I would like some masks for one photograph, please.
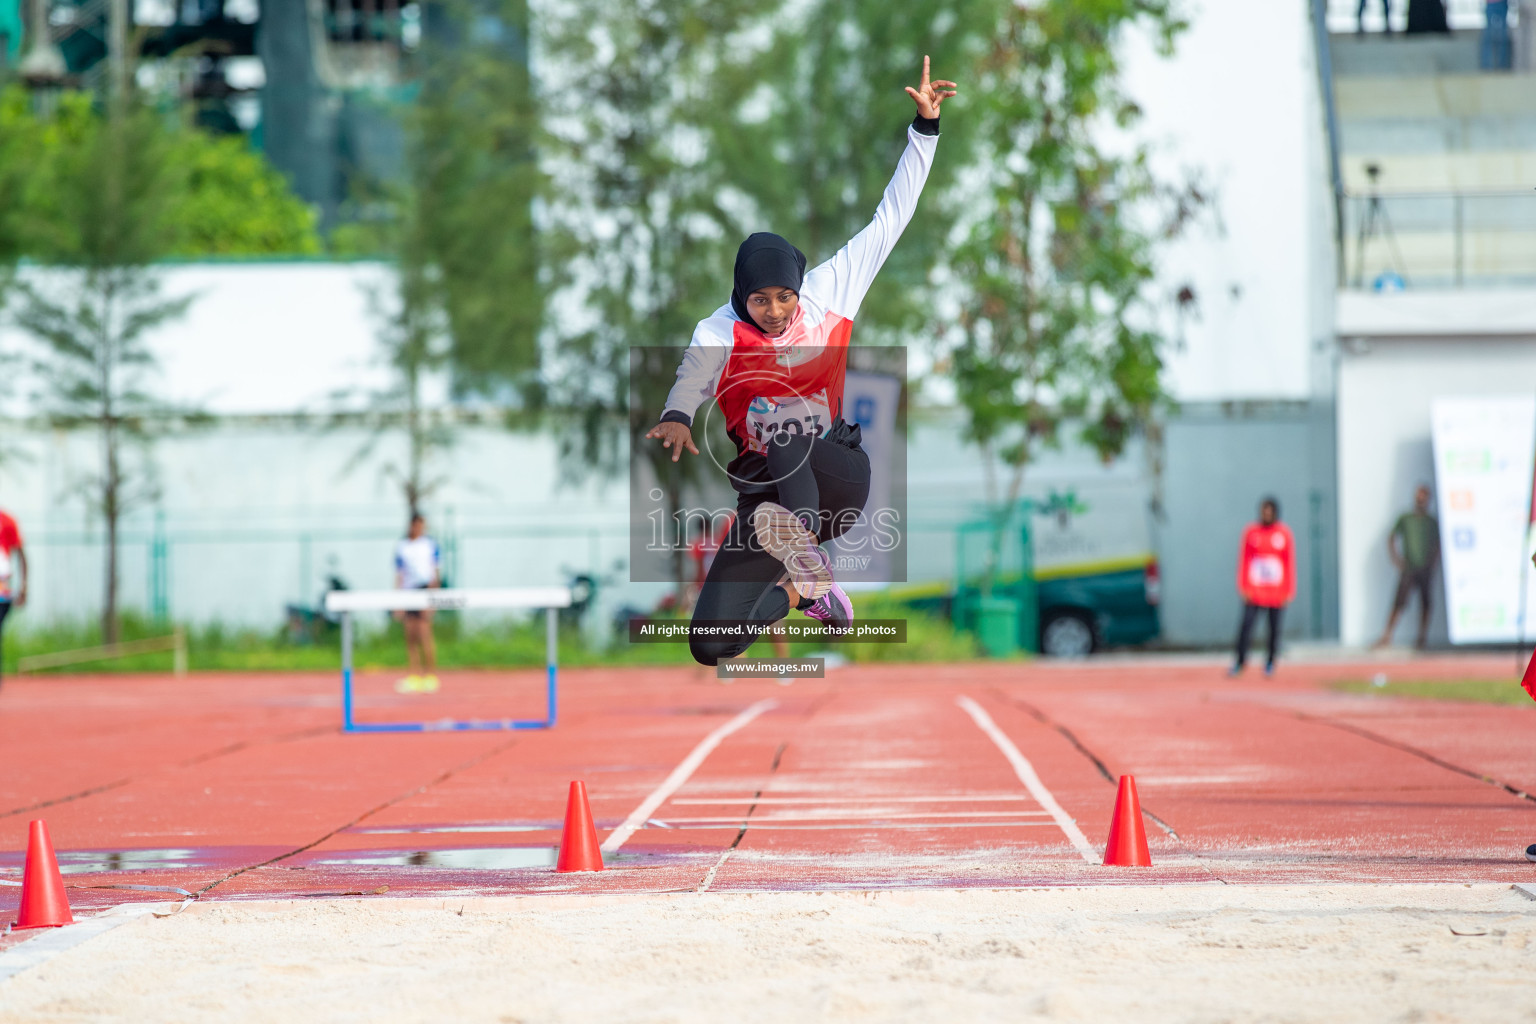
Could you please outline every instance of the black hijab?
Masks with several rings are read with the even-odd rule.
[[[756,327],[756,322],[747,311],[746,299],[752,292],[771,287],[786,287],[798,293],[802,285],[806,262],[805,255],[779,235],[765,232],[751,234],[741,245],[736,256],[734,271],[734,285],[731,298],[732,307],[739,319]]]

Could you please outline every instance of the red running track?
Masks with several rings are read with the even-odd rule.
[[[552,732],[394,735],[341,735],[336,678],[326,675],[103,676],[7,679],[0,693],[0,879],[19,879],[28,819],[47,819],[79,909],[165,895],[88,885],[170,885],[213,899],[366,893],[387,885],[390,895],[1064,885],[1197,881],[1262,882],[1536,881],[1521,852],[1536,836],[1536,708],[1346,696],[1325,687],[1330,680],[1368,676],[1377,666],[1287,666],[1276,680],[1227,680],[1216,665],[1149,659],[1075,666],[1004,664],[851,667],[789,687],[754,681],[724,686],[694,669],[572,670],[563,673],[561,723]],[[585,779],[601,835],[610,837],[712,732],[739,723],[633,831],[601,875],[557,875],[551,868],[569,780]],[[365,680],[362,714],[379,718],[536,710],[540,672],[446,675],[442,695],[400,698]],[[1115,869],[1098,866],[1119,773],[1135,774],[1147,813],[1154,868]],[[1508,660],[1431,659],[1381,666],[1395,678],[1511,676]],[[0,921],[12,918],[19,890],[0,885]],[[743,724],[737,717],[763,700],[774,702]]]

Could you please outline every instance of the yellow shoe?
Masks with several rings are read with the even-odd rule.
[[[437,692],[440,688],[440,682],[438,678],[435,674],[429,674],[419,678],[419,692],[428,693]]]
[[[421,692],[423,681],[422,677],[415,675],[409,675],[395,682],[394,688],[397,693],[404,693]]]

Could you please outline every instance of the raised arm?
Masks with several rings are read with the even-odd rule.
[[[917,106],[917,116],[908,131],[908,144],[870,224],[861,231],[830,259],[807,273],[801,293],[810,301],[821,305],[829,311],[851,319],[855,317],[865,295],[911,219],[931,167],[939,130],[939,115],[942,102],[958,93],[954,82],[929,80],[930,60],[925,56],[920,87],[905,89]]]
[[[672,451],[672,461],[677,462],[685,448],[695,455],[699,454],[691,433],[692,420],[700,406],[714,398],[717,385],[731,350],[732,336],[727,307],[720,310],[712,317],[699,323],[681,361],[674,384],[669,392],[660,422],[645,435],[645,439],[658,439]]]

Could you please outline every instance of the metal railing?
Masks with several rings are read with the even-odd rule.
[[[16,673],[23,674],[117,659],[147,653],[171,652],[173,656],[173,674],[178,678],[186,677],[188,669],[188,658],[185,632],[178,628],[171,635],[19,658]]]
[[[1368,193],[1344,192],[1345,227],[1343,261],[1348,285],[1355,287],[1455,287],[1536,282],[1536,190],[1374,192]]]

